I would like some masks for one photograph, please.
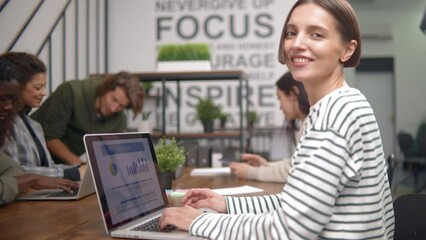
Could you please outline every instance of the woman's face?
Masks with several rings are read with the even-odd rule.
[[[46,74],[44,73],[38,73],[34,75],[32,79],[28,82],[27,83],[22,91],[22,95],[23,103],[27,106],[34,108],[36,108],[40,106],[44,97],[45,95],[46,97]]]
[[[0,123],[1,127],[9,126],[13,121],[14,115],[12,115],[20,109],[16,109],[20,105],[19,92],[19,83],[16,81],[0,81]]]
[[[288,95],[287,95],[281,90],[277,88],[276,93],[277,96],[279,100],[280,106],[280,108],[284,115],[287,120],[291,121],[296,119],[297,118],[296,107],[297,107],[296,103],[297,99],[295,95],[292,93]]]
[[[306,3],[295,8],[288,22],[284,42],[285,62],[294,78],[305,83],[306,80],[315,81],[320,81],[329,79],[342,71],[343,66],[340,61],[345,54],[345,47],[341,39],[341,35],[337,28],[337,25],[332,15],[319,6],[312,3]]]

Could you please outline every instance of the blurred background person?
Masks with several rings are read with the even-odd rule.
[[[294,146],[293,151],[302,134],[305,123],[305,119],[309,112],[309,107],[310,107],[306,91],[302,83],[293,79],[290,72],[286,72],[276,83],[276,94],[278,98],[281,109],[288,123],[287,127],[287,131]],[[229,165],[233,174],[240,178],[271,182],[286,182],[291,163],[290,159],[284,159],[280,161],[269,162],[261,156],[256,154],[245,153],[241,155],[241,160],[245,161],[248,163],[232,162]]]
[[[19,73],[18,81],[21,85],[20,90],[21,97],[24,107],[15,118],[14,123],[14,128],[11,136],[5,144],[4,148],[4,152],[20,164],[24,168],[27,173],[39,174],[52,177],[66,178],[73,180],[80,180],[80,174],[77,166],[57,165],[53,162],[50,153],[47,148],[43,130],[40,124],[28,116],[32,108],[38,108],[41,104],[43,99],[46,95],[46,67],[44,63],[34,55],[22,52],[8,52],[1,56],[13,64]]]
[[[77,80],[67,81],[61,84],[31,116],[42,125],[47,143],[47,147],[52,155],[53,160],[57,163],[76,164],[81,164],[80,156],[85,152],[83,137],[85,133],[124,132],[127,130],[127,121],[124,109],[130,109],[134,112],[134,117],[142,111],[144,92],[138,79],[130,73],[122,71],[116,74],[110,75],[103,77],[93,77],[83,80]]]
[[[0,205],[6,204],[14,200],[18,194],[26,192],[28,188],[39,189],[62,189],[68,191],[79,186],[79,183],[66,179],[48,177],[36,174],[26,174],[23,168],[2,151],[0,151]],[[0,58],[0,150],[10,136],[13,130],[13,122],[16,115],[21,109],[23,104],[21,102],[19,97],[20,85],[17,79],[19,75],[13,64],[1,57]]]

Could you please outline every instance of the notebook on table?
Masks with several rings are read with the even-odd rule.
[[[63,190],[57,189],[51,189],[31,191],[26,194],[17,197],[18,200],[77,200],[89,195],[95,192],[95,189],[91,172],[89,165],[85,171],[84,175],[81,181],[78,189],[73,189],[72,193]]]
[[[164,208],[168,207],[168,201],[165,190],[161,188],[159,177],[159,169],[152,140],[149,133],[110,133],[106,134],[86,134],[83,138],[92,172],[102,217],[106,232],[109,236],[127,238],[158,239],[201,239],[189,235],[187,231],[182,231],[173,227],[167,230],[169,232],[160,231],[156,222],[161,215]],[[148,222],[154,222],[154,229],[145,228]]]

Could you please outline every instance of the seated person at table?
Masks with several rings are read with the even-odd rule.
[[[48,177],[36,174],[26,174],[22,167],[1,151],[0,154],[0,205],[3,205],[14,200],[18,194],[26,192],[28,188],[39,189],[52,189],[56,188],[71,191],[72,188],[77,188],[79,184],[70,180],[66,179]],[[11,133],[13,129],[13,121],[17,113],[20,109],[22,105],[19,98],[19,91],[20,85],[17,79],[19,75],[14,68],[14,65],[0,57],[0,150]]]
[[[311,107],[301,139],[293,155],[291,167],[287,181],[280,193],[270,195],[242,197],[220,195],[208,189],[189,189],[182,200],[184,207],[173,207],[164,209],[160,221],[160,228],[172,225],[187,231],[192,235],[212,239],[339,239],[375,239],[386,240],[393,239],[395,222],[391,193],[387,175],[387,169],[379,128],[372,108],[365,96],[359,90],[349,87],[345,80],[344,67],[354,67],[359,64],[361,53],[361,34],[355,12],[347,0],[298,0],[289,12],[283,28],[278,55],[280,63],[286,64],[293,77],[304,84]],[[211,208],[219,213],[207,213],[195,208]]]
[[[55,162],[59,163],[74,164],[80,164],[82,160],[78,157],[85,152],[83,140],[84,134],[89,133],[116,132],[126,132],[127,122],[123,109],[132,109],[135,118],[141,111],[143,103],[143,90],[137,78],[127,72],[120,72],[116,74],[108,76],[104,79],[99,77],[93,77],[83,80],[66,81],[59,86],[34,113],[29,116],[41,124],[47,141],[47,146]]]
[[[28,117],[28,114],[33,107],[39,107],[43,98],[46,94],[46,68],[43,62],[35,56],[27,53],[19,52],[9,52],[2,55],[3,58],[14,64],[16,69],[19,73],[18,80],[21,86],[21,97],[24,107],[15,118],[13,131],[11,136],[5,144],[3,151],[21,165],[27,173],[39,174],[52,177],[67,178],[75,181],[80,180],[80,176],[78,166],[72,167],[68,165],[56,165],[53,161],[46,145],[42,127],[38,122]]]
[[[300,139],[305,123],[305,119],[309,112],[309,103],[306,91],[302,83],[294,80],[289,72],[286,72],[276,83],[276,93],[280,103],[280,107],[285,117],[289,122],[288,130],[287,133],[290,133],[295,147]],[[285,159],[275,162],[269,162],[260,155],[246,153],[241,155],[241,160],[248,162],[246,163],[233,162],[229,165],[233,174],[244,179],[251,179],[269,182],[286,182],[290,168],[291,163],[290,159]],[[301,124],[297,124],[297,120],[301,120]]]

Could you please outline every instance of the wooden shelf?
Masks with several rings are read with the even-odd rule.
[[[152,137],[157,139],[163,136],[168,136],[180,139],[227,138],[237,138],[240,142],[240,152],[243,152],[244,138],[244,114],[248,109],[249,102],[247,94],[245,97],[244,104],[240,104],[239,111],[239,127],[238,131],[231,131],[208,133],[180,133],[180,114],[181,98],[180,83],[187,81],[237,81],[238,83],[240,96],[243,96],[243,91],[249,92],[248,76],[243,71],[235,70],[221,70],[223,71],[214,70],[212,71],[199,71],[177,72],[140,72],[132,73],[142,82],[146,81],[149,82],[161,82],[162,93],[165,93],[166,91],[166,84],[170,82],[176,82],[176,89],[177,95],[176,99],[177,109],[177,114],[176,133],[168,133],[166,127],[166,112],[165,105],[162,103],[162,127],[161,132],[152,133]],[[166,100],[166,94],[162,94],[160,98],[165,104]]]
[[[188,139],[196,138],[239,138],[242,134],[238,131],[227,132],[222,132],[202,133],[168,133],[164,134],[160,131],[156,131],[158,132],[152,132],[151,135],[154,138],[160,138],[164,136],[170,137],[174,137],[180,139],[190,138]]]
[[[164,81],[162,80],[171,81],[189,81],[212,80],[234,80],[238,79],[243,78],[247,79],[243,71],[228,70],[230,71],[204,71],[182,72],[151,72],[135,73],[131,73],[139,78],[141,82],[146,81]]]

